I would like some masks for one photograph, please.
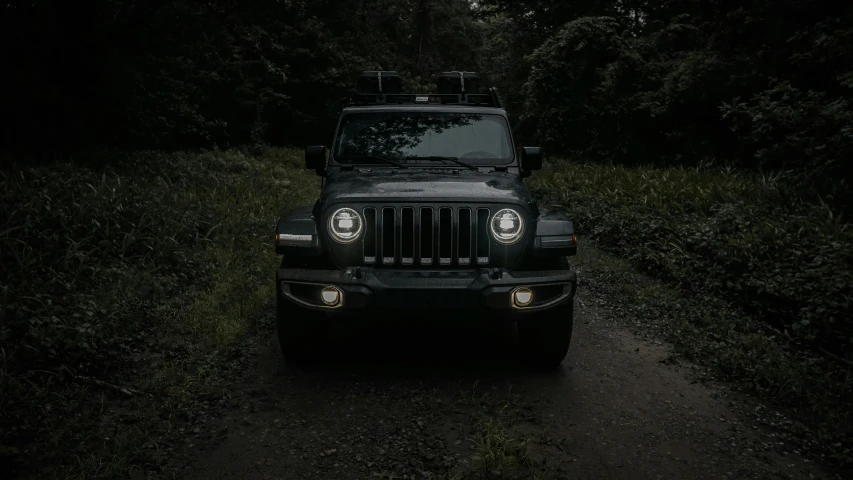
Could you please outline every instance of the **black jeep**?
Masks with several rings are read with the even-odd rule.
[[[477,92],[478,76],[468,72],[450,72],[440,75],[438,94],[401,94],[399,77],[393,72],[365,72],[359,81],[360,93],[344,103],[329,157],[324,146],[306,147],[306,166],[323,177],[321,196],[316,204],[284,214],[277,223],[276,252],[284,256],[277,274],[277,321],[280,344],[287,361],[298,362],[314,355],[325,323],[337,316],[381,310],[466,309],[499,319],[518,322],[519,341],[524,358],[539,366],[554,367],[564,359],[571,341],[576,274],[570,270],[567,256],[576,254],[577,245],[572,221],[560,213],[540,209],[521,180],[543,165],[539,148],[524,147],[519,160],[507,118],[495,88],[483,94]]]

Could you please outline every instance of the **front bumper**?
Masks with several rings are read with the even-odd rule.
[[[507,271],[503,269],[483,269],[475,271],[411,271],[376,269],[360,267],[344,271],[288,268],[278,270],[277,279],[279,293],[290,300],[306,308],[336,312],[350,312],[368,310],[373,308],[394,309],[422,309],[426,308],[481,309],[516,314],[546,310],[562,305],[574,296],[577,282],[575,272],[567,270],[551,271]],[[324,306],[319,293],[326,286],[335,286],[342,294],[342,302],[334,307]],[[512,294],[518,287],[526,287],[532,290],[534,300],[529,306],[521,308],[513,304]]]

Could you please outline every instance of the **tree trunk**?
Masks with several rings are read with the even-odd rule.
[[[429,55],[430,51],[432,28],[432,4],[431,0],[419,0],[416,18],[416,26],[418,34],[418,59],[416,68],[419,76],[423,77],[427,76],[425,57]]]

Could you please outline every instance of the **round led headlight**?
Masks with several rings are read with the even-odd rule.
[[[333,213],[329,219],[329,230],[333,239],[341,243],[350,243],[356,240],[361,235],[363,222],[361,216],[354,210],[350,208],[341,208]]]
[[[505,244],[510,244],[514,243],[520,239],[523,233],[524,223],[522,217],[515,211],[511,209],[502,209],[493,216],[490,224],[491,232],[494,238],[499,242]]]

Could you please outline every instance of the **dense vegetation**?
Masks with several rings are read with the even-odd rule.
[[[257,142],[292,144],[328,142],[338,98],[351,91],[356,73],[364,69],[396,69],[406,77],[409,89],[429,84],[434,73],[448,69],[478,70],[501,89],[526,141],[535,136],[555,154],[574,153],[617,163],[697,164],[710,162],[797,173],[796,185],[836,202],[846,202],[850,191],[842,160],[853,155],[853,118],[850,105],[853,86],[853,7],[850,3],[815,0],[693,1],[606,0],[570,2],[555,0],[415,0],[161,1],[101,0],[80,4],[55,0],[7,1],[0,24],[8,74],[1,78],[2,105],[14,125],[2,130],[3,145],[25,152],[36,150],[48,156],[95,144],[128,147],[211,147]]]
[[[279,144],[328,141],[339,98],[352,91],[355,75],[364,69],[397,68],[412,82],[442,69],[473,65],[478,32],[466,1],[326,0],[249,1],[245,0],[95,0],[81,4],[59,0],[11,1],[4,6],[0,29],[3,47],[8,58],[2,82],[2,103],[15,124],[2,132],[3,145],[13,145],[27,152],[33,149],[49,156],[96,144],[148,148],[211,147],[260,142]]]
[[[352,91],[355,76],[363,69],[396,69],[405,76],[408,89],[427,88],[434,73],[449,69],[478,70],[501,89],[523,140],[538,140],[557,155],[575,154],[622,164],[725,164],[766,171],[791,171],[791,184],[799,192],[820,197],[844,209],[852,192],[842,162],[853,155],[853,4],[823,0],[694,1],[605,0],[569,2],[557,0],[299,0],[277,1],[217,0],[96,0],[82,5],[57,0],[7,1],[0,24],[8,74],[0,80],[2,103],[13,127],[2,130],[2,145],[27,154],[36,151],[48,157],[95,145],[174,148],[252,143],[293,144],[329,141],[338,99]]]
[[[608,17],[587,17],[569,22],[526,59],[531,72],[524,86],[523,120],[531,122],[541,141],[553,151],[628,165],[697,165],[710,163],[764,171],[789,172],[788,185],[800,193],[820,196],[842,209],[849,205],[852,193],[844,164],[853,152],[853,87],[852,7],[835,4],[825,17],[815,18],[816,2],[747,2],[750,7],[722,8],[726,2],[700,2],[717,8],[706,11],[687,8],[695,2],[668,2],[671,15],[660,19],[658,12],[634,34],[624,31],[624,23]]]
[[[192,398],[215,390],[216,376],[207,372],[216,358],[223,358],[249,326],[273,307],[273,284],[269,280],[278,262],[270,240],[274,220],[282,210],[311,202],[316,194],[317,178],[301,168],[302,159],[298,151],[255,149],[241,151],[163,154],[156,151],[109,157],[118,166],[86,167],[67,162],[0,173],[2,200],[0,204],[0,261],[3,266],[0,282],[0,470],[8,472],[36,465],[68,468],[67,476],[127,478],[127,460],[141,457],[139,450],[152,430],[162,433],[161,421],[179,414]],[[47,475],[63,477],[62,471],[46,470]],[[116,401],[128,397],[129,404]]]
[[[486,83],[499,87],[521,142],[542,144],[555,160],[552,172],[535,183],[541,194],[575,214],[582,232],[641,269],[700,297],[725,298],[733,309],[727,322],[698,321],[682,328],[703,329],[717,339],[689,352],[714,358],[725,373],[753,382],[758,393],[816,413],[826,423],[844,424],[850,403],[849,376],[853,364],[852,269],[849,217],[853,191],[845,164],[853,157],[853,3],[824,0],[582,0],[153,0],[9,0],[0,7],[0,35],[4,74],[0,76],[0,104],[7,120],[0,132],[2,203],[0,207],[0,435],[0,460],[37,462],[49,437],[55,450],[85,443],[75,436],[95,414],[89,411],[55,424],[58,409],[74,409],[85,379],[109,379],[152,352],[173,352],[173,346],[142,345],[144,331],[172,324],[176,332],[204,332],[161,368],[186,376],[183,355],[202,356],[232,343],[263,305],[265,269],[273,264],[262,236],[281,207],[308,197],[307,176],[274,163],[299,164],[293,151],[212,149],[260,144],[295,145],[330,142],[339,98],[351,93],[358,71],[390,68],[402,73],[407,90],[430,89],[434,73],[451,69],[480,71]],[[101,149],[207,149],[206,153],[95,154]],[[768,356],[756,333],[787,350]],[[229,281],[256,295],[232,298]],[[174,379],[150,387],[159,393],[174,387]],[[25,453],[13,445],[32,445]]]
[[[565,207],[589,240],[624,259],[637,270],[650,274],[678,293],[674,296],[652,291],[642,279],[610,280],[613,284],[634,284],[621,293],[629,303],[641,305],[654,322],[663,325],[680,354],[716,368],[723,377],[739,381],[748,391],[796,410],[793,417],[822,427],[816,430],[818,449],[828,449],[840,463],[853,463],[853,432],[849,424],[853,407],[853,386],[850,382],[850,340],[853,336],[853,313],[849,296],[853,288],[853,232],[826,205],[786,202],[784,183],[777,178],[709,168],[641,169],[567,162],[553,165],[528,183],[547,202]]]

